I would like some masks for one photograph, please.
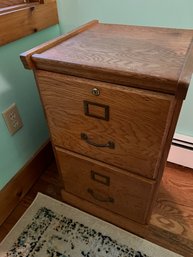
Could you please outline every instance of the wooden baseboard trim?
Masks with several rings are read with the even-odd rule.
[[[50,164],[54,157],[51,144],[49,140],[42,146],[26,164],[6,185],[0,192],[0,225],[1,225],[29,190],[40,176],[47,167]]]

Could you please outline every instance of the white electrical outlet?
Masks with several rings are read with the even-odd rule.
[[[12,105],[7,108],[7,109],[2,112],[2,114],[4,118],[5,122],[10,133],[11,134],[13,134],[20,129],[23,125],[21,118],[16,105],[14,102]]]

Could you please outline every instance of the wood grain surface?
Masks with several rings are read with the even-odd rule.
[[[58,23],[57,7],[56,2],[52,2],[45,4],[38,4],[34,3],[34,4],[25,5],[21,8],[16,10],[7,12],[0,14],[0,45],[3,45],[15,40],[19,39],[23,37],[37,32],[50,26],[52,26]]]
[[[0,0],[0,8],[5,8],[3,7],[11,6],[21,4],[25,3],[24,2],[24,0]]]
[[[165,170],[163,178],[160,187],[157,199],[150,222],[151,226],[147,237],[149,240],[158,242],[163,245],[173,250],[179,249],[179,253],[183,254],[183,256],[192,257],[193,255],[193,188],[193,174],[192,170],[187,168],[175,165],[169,164]]]
[[[148,216],[155,183],[155,181],[142,178],[142,177],[133,175],[113,167],[82,156],[56,147],[56,154],[60,169],[63,179],[65,191],[77,196],[80,197],[80,202],[83,199],[102,207],[113,212],[142,224],[147,224],[147,216]],[[91,175],[92,172],[97,173],[98,180],[93,179]],[[103,177],[109,180],[109,184],[101,183]]]
[[[156,208],[154,210],[154,214],[151,219],[151,225],[155,224],[161,228],[170,232],[175,232],[180,235],[182,235],[186,238],[193,238],[193,210],[192,206],[193,198],[193,188],[191,182],[193,179],[193,173],[184,174],[180,171],[175,171],[175,180],[173,177],[174,168],[168,166],[167,170],[167,174],[163,178],[161,186],[159,192],[159,200],[157,200]],[[181,216],[181,223],[174,221],[179,219]],[[167,211],[167,218],[164,217]],[[187,223],[189,228],[187,232]],[[183,211],[185,214],[182,215]],[[158,214],[157,209],[159,212]]]
[[[33,54],[32,59],[38,69],[50,70],[66,74],[89,78],[102,81],[140,87],[175,94],[178,87],[183,86],[179,97],[183,98],[188,86],[190,78],[189,76],[184,77],[180,84],[178,85],[179,78],[182,68],[187,57],[193,35],[193,30],[187,30],[160,28],[119,25],[100,24],[96,24],[89,29],[39,54]],[[188,74],[193,73],[187,69]]]
[[[32,55],[36,53],[40,53],[45,51],[50,48],[51,48],[64,41],[80,33],[93,26],[97,24],[99,22],[96,20],[92,20],[94,21],[89,22],[84,25],[79,27],[72,31],[64,35],[62,35],[58,37],[57,38],[44,43],[25,52],[20,54],[20,57],[23,64],[26,69],[34,69],[34,64],[32,61]]]
[[[154,178],[158,175],[156,168],[158,165],[160,154],[165,144],[165,139],[170,121],[170,108],[172,111],[172,106],[173,96],[125,87],[83,79],[76,78],[59,74],[40,71],[36,71],[36,76],[39,86],[40,92],[46,113],[53,141],[54,144],[90,157],[96,159],[141,175],[145,177]],[[98,119],[84,115],[83,100],[87,100],[109,106],[109,121]],[[81,132],[86,133],[91,141],[99,144],[103,144],[112,141],[115,145],[115,149],[104,148],[92,146],[81,139]],[[96,87],[102,93],[98,96],[92,95],[91,90]]]

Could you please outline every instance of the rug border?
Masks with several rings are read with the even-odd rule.
[[[82,223],[87,226],[99,231],[105,235],[108,228],[108,235],[122,244],[128,244],[128,236],[130,237],[130,241],[129,246],[142,252],[151,257],[158,256],[158,252],[160,257],[184,257],[167,249],[152,243],[118,227],[114,225],[100,219],[85,212],[71,206],[63,202],[57,200],[49,196],[45,195],[39,192],[32,203],[24,213],[8,234],[2,241],[0,244],[0,254],[4,253],[13,243],[13,238],[16,239],[21,232],[22,232],[29,222],[31,218],[37,211],[42,205],[55,211],[56,211],[56,207],[61,207],[65,208],[68,213],[69,210],[69,214],[65,214],[65,215]],[[117,233],[113,233],[115,228],[117,229]],[[12,236],[12,240],[8,240]],[[49,199],[50,201],[45,202]],[[32,215],[27,215],[29,213]],[[100,228],[97,227],[100,226]]]

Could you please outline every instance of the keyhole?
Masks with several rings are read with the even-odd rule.
[[[92,94],[96,96],[99,96],[100,94],[100,90],[97,88],[93,88],[92,90]]]

